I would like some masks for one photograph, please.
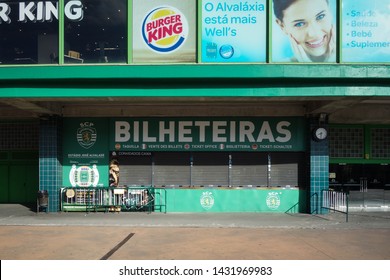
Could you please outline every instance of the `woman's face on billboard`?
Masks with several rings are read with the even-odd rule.
[[[333,18],[328,4],[326,0],[298,0],[285,9],[284,11],[282,20],[277,19],[277,23],[281,26],[282,30],[304,49],[307,54],[312,57],[318,57],[326,54],[331,36],[332,24]]]

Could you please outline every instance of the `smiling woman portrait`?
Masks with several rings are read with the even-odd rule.
[[[283,33],[287,36],[291,50],[289,52],[293,54],[289,59],[292,62],[336,62],[336,30],[332,11],[328,2],[334,0],[273,0],[273,7],[276,23],[280,28]],[[273,50],[278,48],[277,43],[273,40]]]

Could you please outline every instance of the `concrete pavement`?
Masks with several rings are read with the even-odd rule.
[[[320,216],[303,214],[267,213],[129,213],[36,213],[21,205],[0,204],[0,259],[64,260],[133,259],[145,260],[168,259],[225,259],[304,260],[308,259],[341,260],[347,259],[354,260],[368,259],[377,260],[390,260],[390,211],[372,212],[354,212],[350,214],[348,223],[345,222],[345,215],[336,213]]]

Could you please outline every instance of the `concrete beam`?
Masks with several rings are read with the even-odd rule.
[[[38,117],[41,115],[59,115],[60,111],[57,109],[53,110],[52,108],[49,108],[39,104],[28,101],[24,99],[16,98],[18,99],[0,99],[0,103],[2,103],[22,111],[24,111],[28,114]]]

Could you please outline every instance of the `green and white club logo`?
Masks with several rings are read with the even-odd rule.
[[[213,207],[214,203],[214,198],[212,192],[206,191],[207,192],[203,192],[200,198],[200,203],[202,207],[206,210],[210,210]]]
[[[266,204],[269,209],[273,210],[277,210],[279,207],[281,203],[280,198],[278,192],[269,192],[266,198]]]
[[[84,123],[80,123],[80,128],[78,128],[77,133],[77,140],[81,147],[88,149],[92,147],[95,143],[97,139],[97,131],[92,122],[82,122]]]

